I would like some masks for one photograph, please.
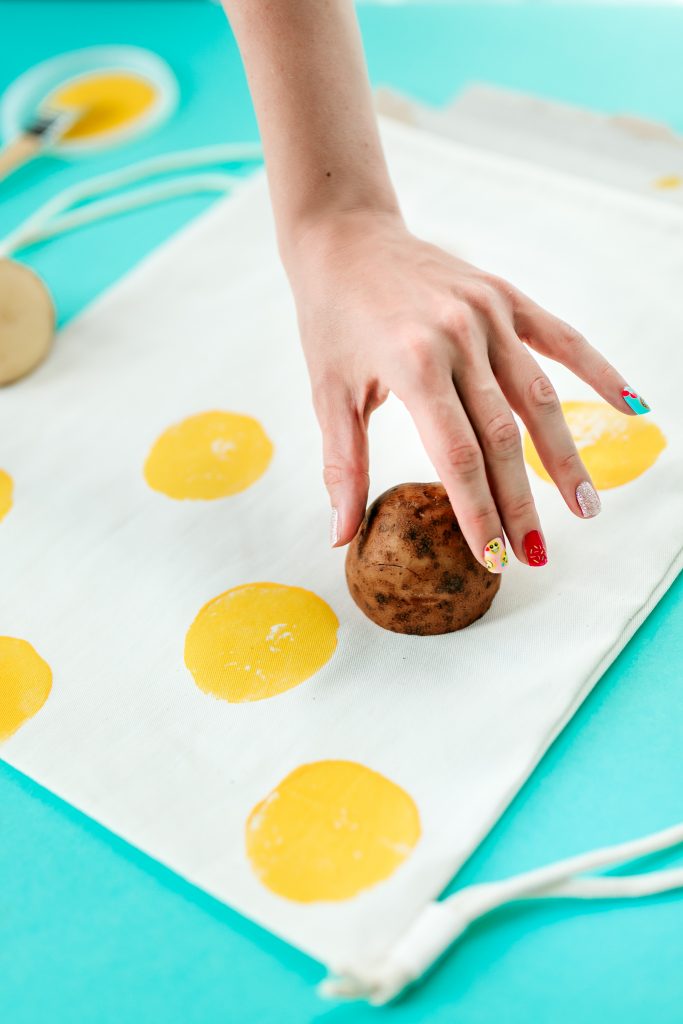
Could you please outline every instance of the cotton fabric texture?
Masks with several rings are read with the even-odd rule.
[[[0,525],[0,554],[3,564],[2,633],[28,642],[53,673],[49,696],[0,746],[3,759],[199,886],[326,964],[363,965],[385,956],[488,832],[539,759],[680,569],[683,532],[682,407],[676,361],[682,330],[683,212],[663,204],[384,122],[383,137],[406,218],[413,231],[501,275],[586,334],[645,396],[666,444],[639,475],[602,490],[603,514],[586,523],[570,515],[554,487],[529,470],[549,549],[550,565],[533,570],[512,560],[489,614],[461,633],[425,638],[384,632],[363,616],[346,591],[343,551],[328,545],[329,502],[321,480],[321,447],[292,301],[277,255],[265,179],[260,172],[238,195],[219,202],[136,268],[61,332],[53,356],[32,376],[3,395],[1,468],[14,480],[13,504]],[[236,702],[221,691],[229,655],[210,649],[216,621],[240,635],[266,622],[273,647],[298,643],[296,664],[312,674],[270,696]],[[371,498],[400,481],[438,479],[404,407],[392,396],[371,418]],[[244,454],[239,490],[218,495],[228,485],[203,465],[178,470],[213,493],[173,498],[158,487],[159,438],[185,422],[171,438],[189,438],[222,463],[233,449]],[[564,402],[599,402],[590,389],[560,367],[548,365]],[[288,622],[271,617],[283,592],[265,588],[216,598],[255,582],[305,590],[316,599],[286,590]],[[229,414],[202,443],[203,413]],[[296,888],[304,878],[328,886],[326,899]],[[379,880],[349,892],[368,864]],[[305,768],[320,762],[342,765],[318,776]],[[628,478],[629,439],[618,449]],[[255,655],[270,657],[254,632]],[[594,420],[591,444],[603,442]]]

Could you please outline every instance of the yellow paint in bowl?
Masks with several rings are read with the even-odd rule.
[[[45,106],[61,109],[80,109],[82,112],[62,137],[61,141],[83,142],[127,129],[149,113],[157,101],[158,95],[155,85],[142,75],[129,70],[122,69],[97,71],[79,76],[55,89],[46,99]]]
[[[660,429],[650,418],[626,416],[605,403],[585,401],[562,402],[562,410],[575,443],[597,489],[601,490],[619,487],[639,477],[653,465],[666,446],[666,439]],[[530,437],[527,433],[524,439],[524,456],[527,463],[541,479],[550,482],[550,478],[541,461]]]
[[[420,838],[421,827],[418,809],[412,797],[399,785],[363,764],[351,761],[329,760],[301,765],[280,782],[252,811],[246,823],[246,853],[253,871],[264,886],[279,896],[301,903],[346,900],[391,876],[409,856]]]

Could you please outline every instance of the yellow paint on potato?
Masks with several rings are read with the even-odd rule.
[[[50,693],[52,684],[52,673],[50,667],[38,654],[28,641],[3,635],[0,639],[0,741],[5,740],[13,734],[42,708]]]
[[[11,476],[3,470],[0,470],[0,521],[5,517],[12,507],[13,501],[13,481]]]
[[[267,469],[273,455],[273,445],[259,422],[251,416],[231,412],[211,411],[191,416],[166,430],[153,445],[144,466],[144,477],[151,488],[176,500],[215,500],[243,491],[253,484]]]
[[[597,489],[602,490],[618,487],[637,478],[652,466],[666,446],[666,438],[650,417],[631,417],[620,413],[605,403],[577,401],[562,402],[562,410],[580,454]],[[526,434],[524,440],[524,458],[542,480],[550,481],[550,477],[542,464],[530,437]]]
[[[157,97],[156,89],[147,79],[131,71],[104,71],[83,75],[55,90],[46,101],[47,106],[63,109],[83,108],[81,112],[62,137],[65,141],[81,141],[123,129],[150,111]]]
[[[246,854],[253,870],[263,885],[279,896],[302,903],[345,900],[391,876],[412,852],[422,833],[418,809],[408,793],[389,779],[359,763],[340,760],[325,760],[300,766],[282,780],[252,811],[246,823]]]
[[[184,660],[198,687],[205,692],[229,702],[258,701],[278,695],[298,685],[316,673],[330,659],[336,648],[338,620],[334,612],[322,598],[307,589],[268,582],[257,582],[238,586],[209,601],[199,612],[186,635]]]

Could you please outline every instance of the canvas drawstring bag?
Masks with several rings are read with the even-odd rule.
[[[681,841],[681,825],[645,838],[605,836],[605,849],[486,886],[469,886],[441,903],[435,899],[493,825],[571,716],[680,570],[683,527],[680,384],[668,367],[683,327],[678,291],[683,274],[683,212],[676,207],[386,122],[381,130],[406,218],[413,231],[508,279],[586,334],[641,388],[653,410],[648,417],[620,417],[561,366],[548,367],[603,501],[602,515],[585,523],[570,515],[526,445],[525,455],[551,558],[543,571],[512,563],[489,613],[465,631],[431,638],[384,632],[363,616],[346,591],[342,551],[327,545],[328,500],[321,478],[320,439],[289,288],[277,255],[265,177],[259,173],[152,254],[61,331],[50,359],[4,395],[0,410],[0,548],[4,585],[0,601],[1,757],[169,867],[330,967],[329,993],[387,1000],[421,975],[473,919],[512,898],[636,896],[681,885],[680,869],[627,877],[584,874]],[[392,395],[370,421],[371,499],[393,483],[437,479],[406,410]]]

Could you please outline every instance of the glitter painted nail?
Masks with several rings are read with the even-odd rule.
[[[625,402],[636,414],[641,415],[650,412],[650,407],[640,395],[629,387],[624,387],[621,392],[622,397]]]
[[[332,547],[338,542],[338,510],[336,507],[332,507],[331,511],[330,530],[330,543]]]
[[[508,558],[503,538],[497,537],[487,543],[484,549],[484,560],[487,570],[492,573],[500,574],[508,564]]]
[[[584,481],[577,486],[575,494],[578,505],[584,518],[592,518],[598,515],[601,509],[601,502],[598,494],[590,482]]]
[[[534,530],[527,533],[523,539],[523,549],[529,565],[534,567],[546,565],[548,561],[547,554],[542,537],[539,531]]]

